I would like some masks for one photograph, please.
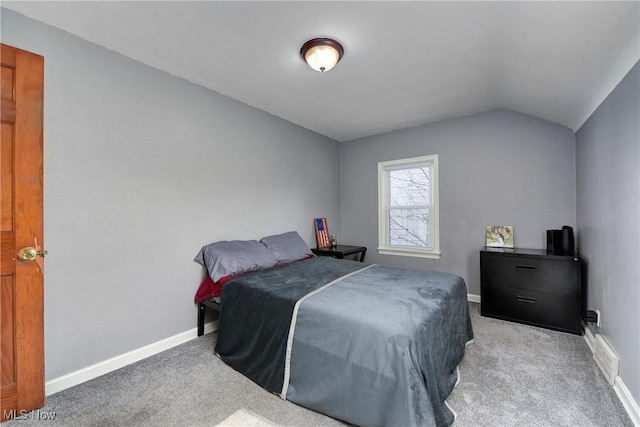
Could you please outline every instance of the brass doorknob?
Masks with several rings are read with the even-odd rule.
[[[23,261],[32,261],[39,255],[43,257],[47,254],[47,251],[43,250],[36,250],[36,248],[32,247],[25,247],[18,252],[18,258]]]

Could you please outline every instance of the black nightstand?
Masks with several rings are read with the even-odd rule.
[[[332,247],[312,248],[311,250],[315,255],[322,256],[329,256],[340,259],[344,259],[345,256],[359,253],[360,255],[359,261],[363,263],[367,249],[366,247],[360,246],[336,245],[338,246]]]

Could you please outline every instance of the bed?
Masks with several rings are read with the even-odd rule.
[[[457,367],[463,357],[466,344],[472,341],[473,335],[464,280],[452,274],[432,271],[414,270],[323,257],[303,256],[304,251],[295,255],[300,259],[284,263],[276,257],[275,265],[232,274],[211,277],[213,284],[227,278],[218,295],[221,299],[218,336],[215,351],[223,361],[261,386],[287,400],[352,424],[363,426],[446,426],[453,424],[456,415],[445,402],[458,379]],[[200,302],[216,304],[211,298]]]

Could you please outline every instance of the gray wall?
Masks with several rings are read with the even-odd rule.
[[[194,84],[172,76],[8,10],[2,9],[2,42],[45,56],[45,243],[49,254],[46,260],[45,305],[46,376],[48,380],[196,327],[197,311],[192,299],[203,276],[202,268],[192,261],[201,245],[217,240],[255,238],[296,229],[309,244],[315,244],[312,217],[326,216],[333,231],[339,232],[339,154],[338,143]]]
[[[51,379],[195,327],[196,310],[191,299],[204,272],[191,260],[201,245],[215,240],[255,238],[292,229],[298,230],[309,244],[314,244],[310,218],[324,215],[341,242],[369,246],[368,262],[456,272],[466,279],[471,294],[479,294],[478,250],[483,244],[486,224],[515,225],[517,247],[544,248],[544,229],[576,224],[576,165],[578,205],[577,240],[582,254],[590,262],[589,306],[603,312],[602,332],[621,357],[621,373],[637,402],[640,398],[640,339],[633,325],[639,324],[638,249],[639,186],[638,157],[638,65],[579,131],[576,158],[573,132],[561,126],[515,112],[498,110],[340,144],[208,90],[2,8],[2,42],[45,55],[45,240],[49,253],[46,263],[45,333],[47,379]],[[441,260],[430,260],[377,255],[377,162],[427,154],[440,154]]]
[[[469,293],[479,295],[479,250],[484,246],[486,225],[514,225],[516,246],[526,248],[546,248],[545,230],[566,225],[575,226],[575,139],[571,129],[547,121],[507,110],[495,110],[488,112],[434,123],[423,126],[347,142],[340,144],[341,170],[341,206],[342,234],[338,240],[346,244],[360,244],[368,246],[367,261],[383,264],[456,273],[466,280]],[[377,162],[432,154],[439,154],[440,186],[440,229],[441,259],[433,260],[377,254]]]
[[[620,358],[620,376],[636,402],[640,402],[640,193],[640,65],[637,63],[611,94],[603,102],[576,134],[577,217],[579,244],[582,255],[588,262],[588,308],[601,310],[601,328],[591,327],[592,332],[602,334]]]

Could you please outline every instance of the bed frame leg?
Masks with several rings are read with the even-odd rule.
[[[205,307],[203,303],[199,303],[198,310],[197,332],[197,336],[202,336],[204,333],[205,310]]]

